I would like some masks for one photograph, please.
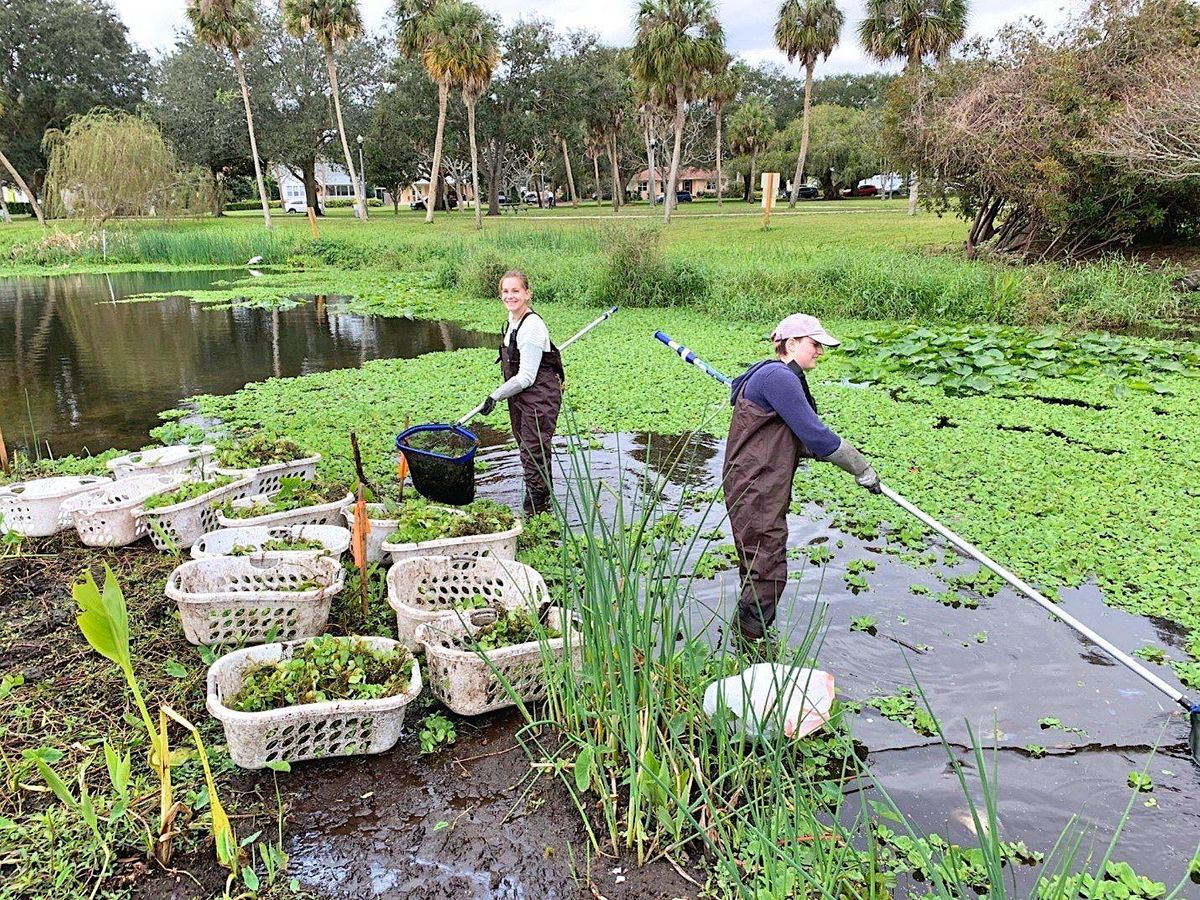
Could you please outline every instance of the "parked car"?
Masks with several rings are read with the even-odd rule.
[[[851,190],[847,188],[841,191],[842,196],[853,197],[870,197],[878,195],[879,189],[876,185],[864,184],[858,186]]]
[[[798,193],[798,199],[810,200],[817,199],[821,196],[818,188],[814,186],[805,184],[800,186]],[[790,201],[790,189],[781,189],[778,198],[781,201]]]
[[[539,201],[538,192],[531,190],[525,190],[522,195],[522,201],[527,204],[532,205],[538,205]]]
[[[409,203],[411,211],[426,211],[426,206],[425,197],[419,196]],[[454,192],[447,195],[447,202],[448,208],[452,210],[457,208],[458,204],[457,196]]]
[[[607,202],[612,200],[612,195],[610,191],[604,191],[600,198],[602,202]],[[597,199],[597,195],[594,190],[591,194],[590,198],[594,201]]]
[[[678,190],[676,193],[676,203],[689,202],[693,202],[693,197],[691,192],[687,190]],[[662,204],[665,194],[659,193],[655,201],[656,204]]]

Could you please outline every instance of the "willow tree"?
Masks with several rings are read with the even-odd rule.
[[[802,122],[802,136],[789,201],[789,208],[795,208],[805,167],[809,141],[809,116],[814,69],[819,56],[828,59],[839,39],[844,17],[835,0],[784,0],[780,8],[775,28],[775,40],[779,49],[786,54],[789,62],[800,61],[805,70],[805,83]]]
[[[674,144],[668,184],[664,186],[664,223],[669,221],[674,206],[686,109],[703,77],[717,72],[727,64],[723,30],[712,0],[641,0],[637,13],[635,42],[632,53],[632,73],[639,83],[648,89],[646,93],[659,99],[674,111]]]
[[[357,0],[283,0],[283,17],[286,30],[294,37],[300,38],[312,32],[323,48],[340,140],[348,173],[355,191],[357,214],[362,221],[367,218],[364,186],[355,169],[349,147],[343,120],[337,71],[334,52],[349,41],[362,35],[364,30]]]
[[[48,132],[45,141],[50,163],[46,181],[46,198],[51,213],[86,217],[101,226],[115,215],[163,214],[173,203],[178,169],[177,160],[158,129],[147,120],[125,113],[106,110],[97,110],[75,118],[65,132],[55,130]]]
[[[257,9],[252,0],[188,0],[186,14],[196,36],[217,51],[229,51],[239,81],[245,112],[251,152],[265,225],[268,229],[272,227],[269,202],[259,155],[248,86],[241,54],[259,38],[260,32]]]
[[[746,201],[752,203],[754,199],[756,167],[758,155],[766,146],[772,134],[772,120],[764,99],[757,96],[750,96],[731,116],[729,124],[730,145],[732,150],[739,155],[749,155],[751,160]]]
[[[925,58],[944,59],[965,34],[968,11],[968,0],[868,0],[866,17],[859,27],[859,37],[868,55],[883,62],[899,59],[905,60],[905,74],[911,84],[921,70]],[[914,170],[910,175],[908,214],[915,214],[918,198],[918,174]],[[919,103],[914,114],[920,119],[922,112]],[[924,94],[918,86],[918,98]]]
[[[482,229],[482,212],[479,199],[478,156],[476,137],[475,116],[478,99],[490,82],[500,58],[498,31],[495,21],[474,3],[457,0],[444,0],[433,9],[427,23],[427,37],[422,54],[422,60],[431,78],[439,87],[439,118],[429,196],[427,200],[426,221],[432,221],[433,197],[439,168],[448,90],[451,86],[459,88],[467,112],[476,228]]]
[[[25,181],[0,148],[0,163],[10,174],[23,194],[27,197],[39,223],[42,227],[46,227],[46,222],[41,208],[36,197],[30,189]],[[3,95],[0,93],[0,118],[3,117],[5,107]]]

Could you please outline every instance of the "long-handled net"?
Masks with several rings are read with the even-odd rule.
[[[478,437],[464,426],[484,409],[481,404],[453,424],[435,423],[415,426],[406,429],[396,437],[395,445],[406,461],[416,490],[431,501],[452,505],[466,505],[475,498],[475,458],[478,447]],[[583,328],[560,346],[560,352],[616,313],[619,307],[614,306]]]

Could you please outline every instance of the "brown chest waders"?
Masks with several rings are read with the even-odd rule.
[[[800,458],[812,456],[782,418],[739,395],[736,399],[727,443],[722,475],[724,495],[737,552],[742,585],[738,605],[739,629],[748,638],[760,638],[775,619],[777,605],[787,586],[787,513],[791,502],[793,481]]]
[[[528,516],[550,510],[552,493],[551,446],[561,406],[564,371],[558,349],[551,343],[550,351],[544,352],[533,385],[508,399],[510,423],[517,444],[525,481],[524,511]],[[517,334],[529,312],[511,330],[507,341],[501,341],[499,356],[503,378],[507,381],[518,373],[520,366],[520,353],[517,347]]]

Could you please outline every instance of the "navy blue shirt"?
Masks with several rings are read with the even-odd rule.
[[[816,458],[826,457],[835,453],[842,439],[824,424],[806,397],[800,380],[783,362],[758,363],[734,381],[732,386],[734,402],[740,391],[745,398],[767,412],[774,412],[782,418],[794,434]]]

